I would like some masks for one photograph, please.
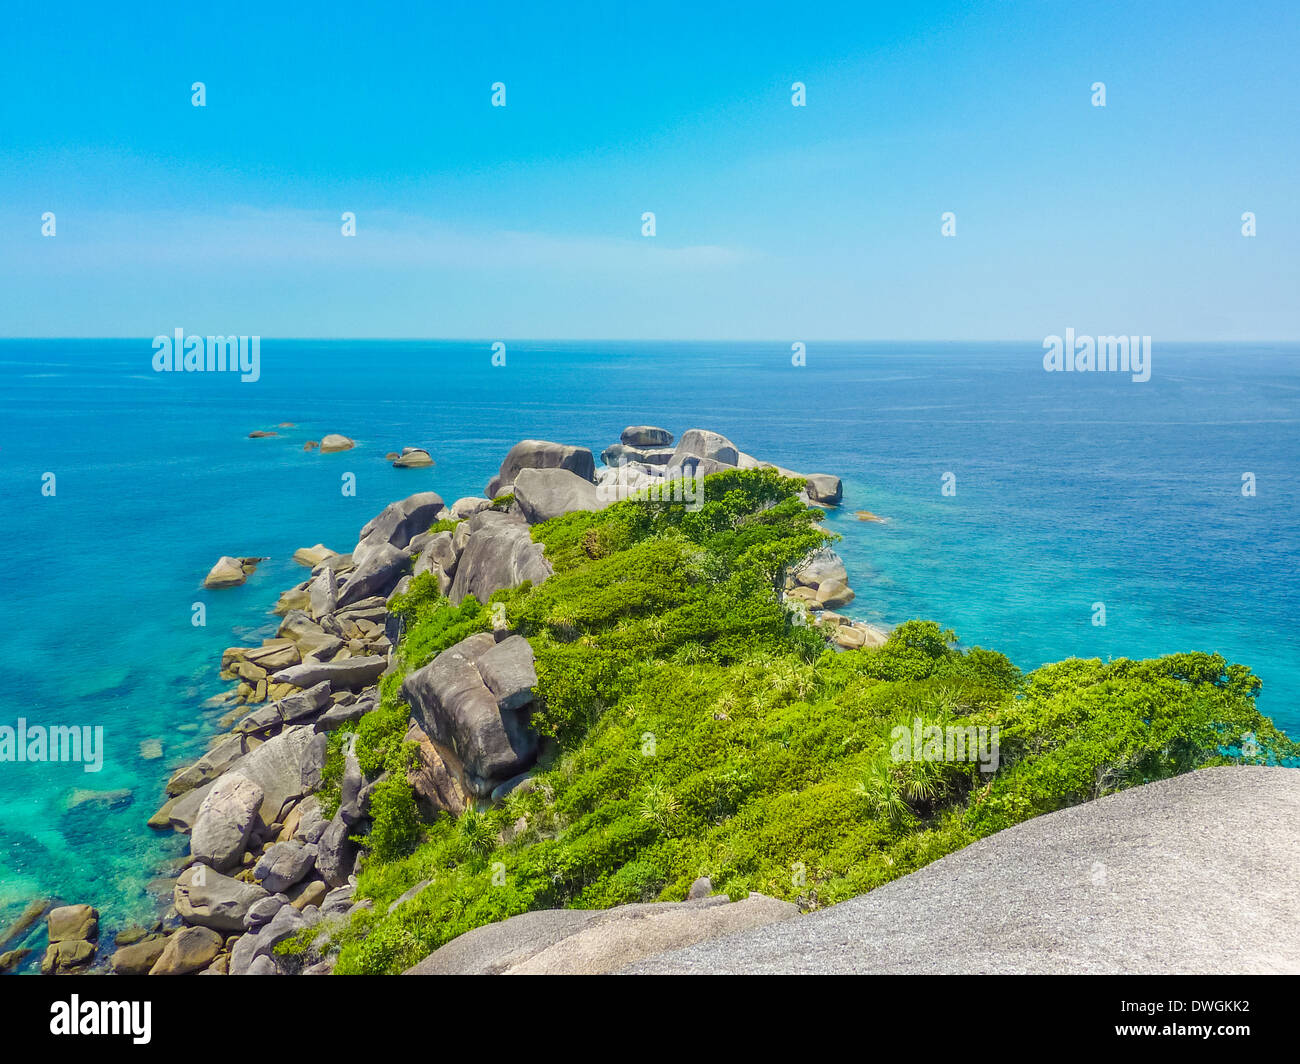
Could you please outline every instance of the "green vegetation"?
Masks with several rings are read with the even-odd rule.
[[[1217,655],[1193,653],[1146,661],[1067,660],[1024,675],[1000,653],[957,649],[954,634],[931,622],[908,621],[879,649],[833,653],[815,630],[797,624],[778,598],[786,568],[826,541],[818,512],[797,502],[798,483],[768,470],[711,475],[700,512],[637,500],[557,519],[533,530],[557,570],[545,583],[493,596],[535,649],[542,707],[534,722],[556,748],[532,781],[493,808],[419,824],[403,775],[405,716],[395,675],[384,679],[379,708],[358,723],[357,751],[367,768],[388,767],[357,892],[376,904],[337,933],[340,972],[399,972],[463,931],[533,909],[682,899],[694,877],[709,874],[716,888],[736,898],[756,890],[815,909],[860,894],[1016,822],[1136,784],[1209,765],[1239,761],[1239,746],[1263,763],[1295,758],[1300,750],[1254,708],[1259,680]],[[397,605],[408,626],[400,651],[406,668],[417,668],[453,642],[490,626],[488,608],[470,599],[454,608],[422,577]],[[891,734],[921,725],[999,728],[1000,764],[987,775],[976,761],[894,761]],[[326,769],[327,791],[338,783],[343,738],[335,736]],[[425,878],[432,884],[388,916],[388,904]]]

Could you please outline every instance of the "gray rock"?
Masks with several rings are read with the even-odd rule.
[[[51,909],[47,915],[47,938],[50,943],[69,941],[93,940],[98,937],[99,913],[94,907],[84,904],[61,906]]]
[[[260,744],[259,740],[242,735],[236,735],[221,740],[195,763],[174,773],[167,783],[166,793],[174,796],[213,780],[234,765],[242,757]]]
[[[277,893],[286,891],[304,879],[315,866],[316,847],[293,841],[275,843],[266,850],[254,868],[253,876],[267,891]]]
[[[624,465],[665,466],[671,462],[674,452],[673,448],[653,449],[635,448],[620,443],[612,445],[604,450],[601,455],[601,460],[606,466],[613,467]]]
[[[392,462],[393,468],[413,468],[430,467],[435,464],[428,451],[422,448],[404,447],[399,457]]]
[[[350,704],[341,704],[333,706],[318,717],[313,724],[314,729],[320,733],[336,730],[344,724],[358,720],[368,712],[375,708],[375,704],[371,702],[357,702]]]
[[[184,928],[169,937],[158,959],[150,970],[149,975],[184,975],[200,970],[212,962],[220,952],[223,940],[219,933],[207,927],[193,926]]]
[[[664,471],[664,480],[671,480],[685,478],[702,478],[721,472],[729,471],[734,467],[710,458],[705,458],[692,454],[680,455],[674,454],[672,462]]]
[[[345,755],[344,770],[340,785],[340,801],[338,811],[339,818],[350,827],[363,819],[362,794],[365,784],[359,763],[354,753],[347,751]]]
[[[246,915],[252,905],[268,897],[266,890],[259,886],[240,881],[201,864],[195,864],[184,870],[178,878],[173,893],[173,901],[177,912],[187,924],[205,926],[219,931],[236,932],[244,930]]]
[[[322,914],[328,916],[343,915],[351,908],[355,894],[355,886],[349,883],[332,889],[326,896],[321,908]]]
[[[338,592],[337,603],[340,608],[373,596],[387,597],[412,562],[407,551],[384,542],[380,542],[365,554],[364,560],[359,560],[357,568],[346,576]]]
[[[387,667],[387,659],[377,656],[363,656],[328,662],[305,662],[273,674],[272,681],[278,683],[287,683],[300,687],[308,688],[322,682],[328,682],[332,689],[348,688],[355,689],[367,686],[376,682]]]
[[[313,796],[309,796],[294,810],[298,815],[298,823],[292,833],[292,837],[306,844],[316,845],[330,823],[323,817],[318,800]]]
[[[305,748],[300,768],[302,788],[305,793],[315,792],[321,785],[323,771],[328,751],[328,733],[324,730],[318,730]]]
[[[481,602],[486,602],[491,594],[499,590],[515,587],[526,580],[538,585],[551,574],[551,566],[545,559],[542,546],[532,541],[528,525],[519,518],[486,510],[470,519],[468,539],[458,561],[449,597],[453,604],[458,604],[470,593]]]
[[[110,968],[114,974],[125,975],[147,975],[161,955],[166,945],[166,938],[162,935],[150,935],[141,941],[118,948],[110,958]]]
[[[323,656],[328,656],[341,645],[341,641],[327,633],[302,610],[290,610],[285,616],[277,631],[277,636],[291,639],[303,655],[320,651],[330,651]]]
[[[514,496],[524,517],[532,525],[567,513],[600,509],[603,505],[594,483],[565,469],[522,469],[515,480]]]
[[[320,573],[312,581],[309,588],[311,610],[313,617],[318,618],[333,613],[338,605],[338,583],[334,570],[323,566]]]
[[[680,438],[670,465],[680,465],[682,460],[687,454],[713,460],[728,466],[737,466],[739,459],[739,451],[729,439],[715,432],[699,429],[689,429]]]
[[[243,974],[251,976],[276,975],[281,974],[274,959],[270,955],[263,954],[255,957]]]
[[[604,910],[540,910],[474,929],[453,940],[410,969],[406,974],[607,974],[665,951],[788,920],[798,914],[797,906],[754,893],[744,900],[730,903],[726,895],[678,903],[631,904]]]
[[[516,484],[517,474],[524,469],[565,469],[588,481],[594,478],[595,464],[592,453],[589,449],[546,441],[524,440],[513,446],[503,461],[498,474],[500,485]],[[490,497],[496,496],[488,492]]]
[[[451,519],[458,519],[468,518],[481,511],[487,509],[491,506],[491,499],[480,497],[465,497],[455,501],[451,508]]]
[[[709,897],[712,893],[713,889],[712,883],[710,878],[706,876],[701,876],[692,882],[688,892],[688,900],[696,900]]]
[[[215,780],[202,803],[191,834],[191,852],[196,859],[220,872],[237,865],[247,846],[265,796],[263,790],[257,783],[238,773],[233,773]]]
[[[518,635],[511,635],[492,646],[474,659],[474,665],[487,688],[491,691],[502,711],[518,710],[534,700],[534,689],[538,683],[532,648],[526,639]]]
[[[188,791],[168,804],[170,808],[165,807],[159,814],[165,814],[172,828],[183,833],[191,832],[199,811],[205,798],[216,781],[215,780]]]
[[[286,722],[297,722],[318,712],[328,705],[330,697],[330,685],[328,681],[320,681],[306,690],[288,696],[274,704],[279,716]]]
[[[642,448],[647,447],[671,447],[673,440],[673,434],[664,429],[651,426],[640,425],[626,427],[621,434],[620,439],[621,443],[630,447]]]
[[[303,796],[302,765],[307,747],[315,734],[311,725],[290,725],[245,757],[234,772],[255,782],[264,794],[260,812],[263,823],[269,825],[280,821],[282,812],[288,803]]]
[[[284,722],[277,703],[267,703],[258,707],[240,719],[234,726],[233,730],[239,737],[266,736],[279,729]]]
[[[254,974],[252,967],[259,957],[271,957],[276,946],[301,930],[312,925],[310,919],[286,902],[270,920],[257,931],[248,933],[241,937],[232,951],[230,975]]]
[[[538,738],[528,725],[526,706],[520,702],[525,669],[520,658],[525,654],[531,659],[531,650],[523,637],[489,662],[489,673],[500,686],[510,708],[503,706],[477,667],[477,662],[499,646],[490,633],[479,633],[448,648],[427,665],[406,677],[401,690],[417,722],[433,742],[454,756],[453,770],[463,777],[465,789],[479,796],[488,796],[497,785],[529,768],[537,758]]]
[[[817,599],[820,604],[828,608],[837,609],[848,604],[855,598],[855,594],[844,582],[836,580],[826,580],[819,585],[817,591]]]
[[[242,564],[242,559],[229,556],[222,556],[205,577],[203,587],[211,589],[218,589],[241,585],[246,581],[247,574]]]
[[[282,907],[290,904],[289,898],[282,894],[265,896],[250,905],[246,910],[243,925],[244,929],[254,932],[270,921]]]
[[[840,478],[825,474],[811,474],[806,479],[807,486],[806,491],[808,498],[813,502],[825,505],[839,505],[842,500],[842,483]]]
[[[632,970],[643,973],[968,974],[1228,974],[1300,972],[1300,783],[1300,773],[1288,767],[1233,766],[1208,768],[1120,792],[1014,825],[862,896],[773,927],[746,932],[646,959]]]
[[[498,802],[513,791],[521,787],[524,783],[532,778],[530,773],[526,772],[515,776],[496,786],[491,792],[489,797],[492,802]]]
[[[363,563],[359,553],[364,555],[372,551],[381,543],[397,548],[405,549],[415,535],[426,531],[437,520],[445,505],[440,495],[434,492],[422,492],[390,504],[362,528],[360,536],[361,545],[352,553],[359,567]]]
[[[847,585],[848,577],[844,562],[836,552],[827,547],[813,552],[805,561],[795,568],[793,575],[796,583],[802,586],[817,588],[824,583],[836,582]]]
[[[337,814],[322,835],[317,845],[316,870],[331,887],[340,887],[347,883],[356,857],[357,847],[350,839],[352,829]]]
[[[457,553],[453,544],[453,534],[449,531],[443,531],[432,535],[422,548],[415,564],[414,572],[417,576],[422,572],[429,571],[435,567],[450,575],[454,575],[457,559]]]

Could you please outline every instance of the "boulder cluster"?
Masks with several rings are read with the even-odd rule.
[[[672,432],[653,426],[630,426],[622,432],[619,442],[606,448],[600,455],[602,466],[598,470],[591,450],[547,441],[525,440],[514,446],[484,490],[489,499],[510,496],[526,520],[533,524],[576,510],[593,510],[675,480],[703,477],[729,469],[776,469],[781,474],[804,482],[803,500],[824,507],[840,505],[843,487],[839,478],[828,474],[801,474],[758,459],[738,449],[727,437],[707,429],[689,428],[674,447]]]
[[[498,590],[546,580],[552,571],[541,544],[532,540],[530,525],[574,510],[596,510],[630,493],[598,490],[616,477],[626,487],[628,468],[649,480],[704,476],[721,469],[764,467],[717,433],[692,428],[674,448],[670,432],[634,425],[603,456],[599,472],[590,449],[530,439],[512,446],[482,497],[461,498],[448,507],[436,492],[422,492],[390,504],[361,529],[357,544],[345,554],[319,543],[293,554],[310,575],[278,597],[278,631],[258,646],[229,647],[222,655],[221,676],[237,685],[221,700],[231,707],[206,754],[170,775],[165,802],[148,824],[189,836],[189,856],[178,865],[170,911],[155,926],[118,932],[109,969],[139,974],[320,974],[332,970],[324,925],[305,954],[290,961],[274,952],[283,940],[372,904],[354,897],[359,852],[352,838],[367,832],[371,797],[384,775],[369,778],[345,745],[338,810],[327,820],[318,800],[330,734],[378,707],[380,677],[392,670],[403,621],[390,607],[416,576],[429,573],[453,605],[472,595],[482,603]],[[406,737],[419,751],[406,776],[426,816],[496,801],[515,788],[529,788],[541,747],[531,724],[537,681],[531,645],[499,619],[492,629],[459,641],[404,677],[400,694],[411,711]],[[793,607],[836,619],[835,639],[844,646],[854,624],[828,611],[852,600],[843,565],[832,552],[818,552],[791,576],[787,595]],[[64,906],[49,913],[50,945],[43,968],[58,971],[84,967],[97,955],[98,914],[88,906]],[[803,475],[808,502],[837,505],[842,491],[837,477]],[[222,559],[231,575],[259,559]]]
[[[846,617],[834,611],[852,602],[856,595],[848,585],[847,570],[841,558],[831,549],[823,548],[808,557],[785,578],[785,599],[814,623],[823,628],[834,643],[845,650],[883,645],[888,634],[879,628]]]

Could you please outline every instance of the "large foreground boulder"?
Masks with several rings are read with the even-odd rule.
[[[539,739],[529,726],[529,712],[537,680],[531,647],[522,636],[511,636],[498,644],[491,633],[478,633],[443,651],[429,664],[407,676],[402,685],[403,696],[412,709],[413,717],[462,781],[467,792],[486,798],[497,785],[523,772],[535,762]]]
[[[486,602],[489,596],[496,591],[516,586],[526,580],[538,585],[551,574],[551,567],[544,557],[542,545],[532,541],[528,525],[520,518],[492,511],[485,511],[468,520],[469,537],[456,565],[455,576],[449,592],[451,603],[458,604],[470,593],[481,602]]]
[[[754,893],[743,901],[731,902],[725,895],[675,903],[630,904],[606,910],[545,910],[527,913],[465,933],[436,951],[405,974],[435,975],[504,974],[604,974],[616,972],[649,956],[730,933],[789,920],[799,912],[795,905]]]
[[[646,960],[631,970],[646,973],[974,974],[1299,973],[1300,964],[1300,770],[1277,767],[1238,766],[1209,768],[1128,790],[1033,819],[1007,829],[862,896],[776,926],[717,939]]]
[[[557,469],[523,469],[517,475],[514,487],[514,496],[526,520],[532,525],[570,512],[598,510],[603,506],[594,483],[567,470]]]

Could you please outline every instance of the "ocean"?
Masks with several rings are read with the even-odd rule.
[[[505,366],[492,365],[492,342],[305,341],[262,338],[260,380],[242,384],[234,374],[154,373],[151,340],[0,341],[0,532],[16,553],[0,570],[0,724],[102,725],[105,763],[93,774],[76,763],[0,763],[0,927],[35,895],[98,905],[106,929],[153,913],[184,840],[146,828],[171,770],[202,754],[221,714],[203,702],[231,686],[216,677],[222,648],[274,634],[276,594],[306,576],[290,554],[317,541],[346,552],[363,524],[391,500],[430,489],[450,500],[480,493],[513,442],[536,437],[604,449],[629,424],[714,428],[763,461],[844,478],[844,505],[828,517],[858,597],[847,614],[887,625],[922,616],[954,629],[962,643],[1000,649],[1025,669],[1065,657],[1141,657],[1188,650],[1218,651],[1262,677],[1261,709],[1300,738],[1300,594],[1294,576],[1300,532],[1296,461],[1300,454],[1300,344],[1155,344],[1149,382],[1116,373],[1045,373],[1040,343],[808,343],[806,366],[792,366],[789,343],[506,342]],[[205,592],[201,579],[221,554],[269,556],[242,588]],[[406,445],[429,448],[435,469],[393,470],[383,456]],[[356,449],[323,456],[302,446],[333,431],[353,437]],[[205,604],[206,625],[193,625],[194,603]],[[247,439],[255,429],[278,431],[275,438]],[[347,473],[355,474],[355,496],[342,491]],[[1243,475],[1253,474],[1255,494],[1243,494]],[[858,509],[886,519],[861,522]]]

